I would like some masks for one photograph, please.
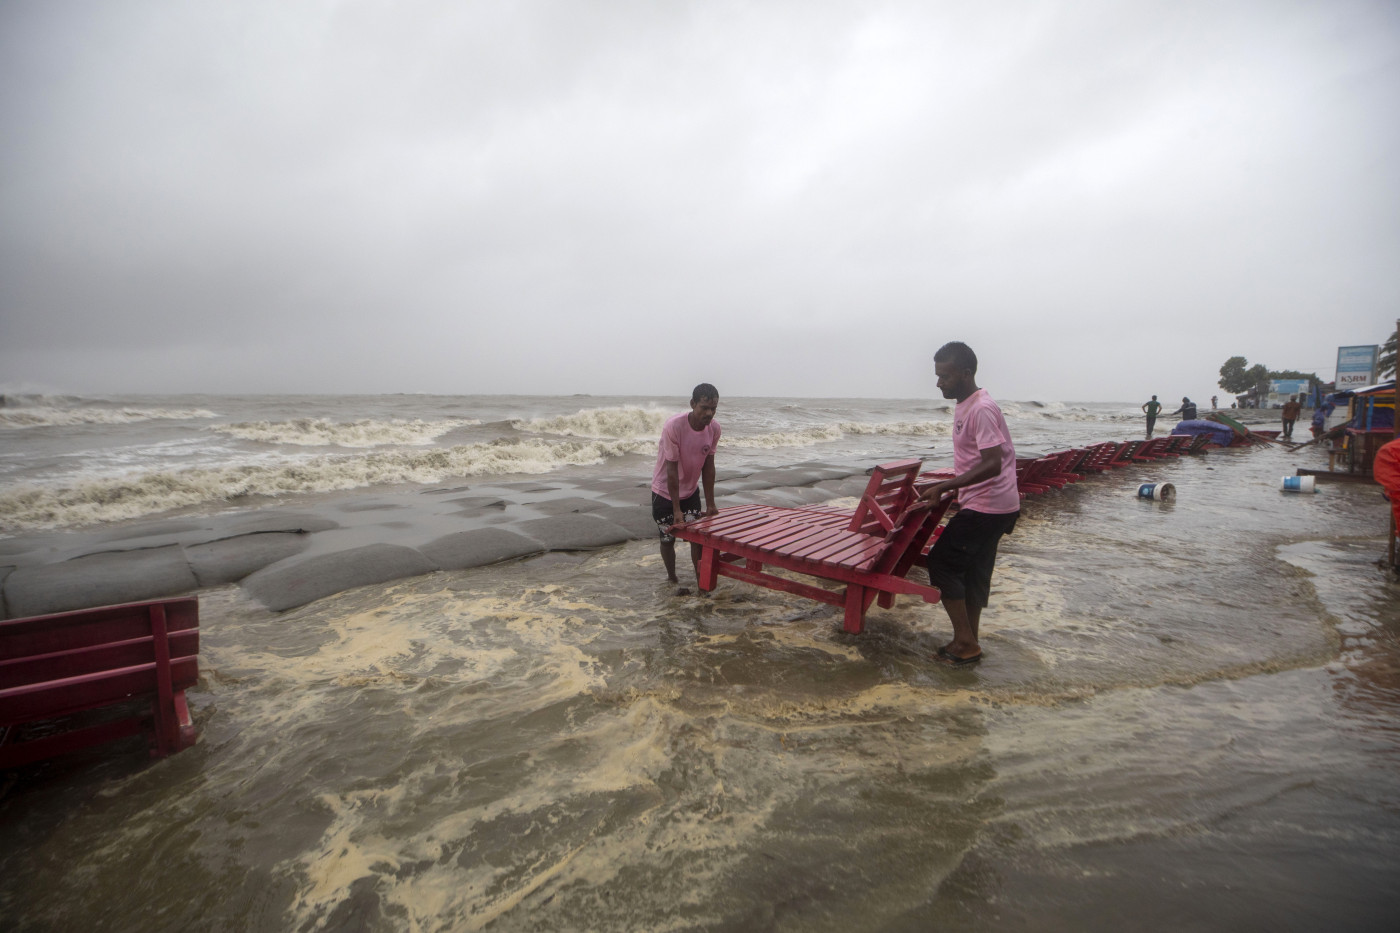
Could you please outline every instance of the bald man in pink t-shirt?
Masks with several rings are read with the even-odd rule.
[[[965,343],[950,342],[938,350],[934,358],[938,385],[945,398],[956,399],[954,422],[954,477],[925,489],[920,498],[935,501],[956,489],[959,509],[945,527],[927,556],[927,565],[931,584],[939,589],[953,628],[953,640],[938,649],[939,660],[956,667],[980,662],[982,654],[978,634],[981,610],[988,604],[992,574],[1000,538],[1014,529],[1020,507],[1015,450],[1002,412],[986,391],[975,385],[977,357]]]

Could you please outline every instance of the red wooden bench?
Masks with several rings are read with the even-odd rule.
[[[0,621],[0,768],[16,767],[81,748],[145,732],[150,736],[152,756],[163,756],[194,744],[195,733],[184,694],[198,679],[198,600],[181,598]],[[105,721],[55,732],[49,724],[40,729],[25,729],[26,725],[109,707],[121,717],[93,716]],[[25,738],[22,732],[46,733]]]
[[[702,547],[698,584],[703,591],[713,590],[720,575],[844,608],[844,628],[850,633],[862,632],[865,613],[878,597],[880,606],[889,608],[897,594],[917,595],[930,604],[941,598],[938,589],[904,579],[925,548],[948,504],[917,503],[913,485],[922,461],[907,460],[876,467],[856,509],[797,508],[751,505],[722,509],[719,515],[672,527],[672,534]],[[836,591],[765,572],[765,565],[846,585]]]

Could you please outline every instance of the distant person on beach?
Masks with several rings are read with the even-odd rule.
[[[1197,419],[1197,406],[1187,397],[1183,397],[1182,402],[1182,406],[1177,410],[1171,413],[1173,415],[1181,415],[1181,420],[1188,421]]]
[[[1326,421],[1335,408],[1335,403],[1332,395],[1326,395],[1315,409],[1311,422],[1310,429],[1315,439],[1320,438],[1326,431]]]
[[[661,552],[669,583],[679,584],[675,564],[675,538],[670,532],[670,526],[717,514],[714,492],[715,473],[714,454],[721,435],[721,426],[714,418],[718,405],[718,391],[712,384],[702,383],[693,390],[690,411],[674,415],[665,422],[661,434],[651,487],[653,517],[659,529]],[[691,554],[698,581],[698,564],[702,550],[701,546],[691,543]],[[701,492],[702,484],[705,508],[702,513]]]
[[[1146,413],[1146,437],[1150,439],[1152,437],[1155,421],[1158,414],[1164,406],[1157,400],[1157,396],[1153,395],[1150,401],[1141,406],[1142,410]]]
[[[1282,407],[1282,437],[1291,438],[1295,421],[1301,412],[1301,407],[1296,396],[1292,396]]]
[[[1211,398],[1211,406],[1212,410],[1218,409],[1218,397],[1213,395]]]
[[[971,665],[983,657],[978,637],[981,610],[988,605],[991,580],[1000,538],[1014,529],[1020,510],[1015,451],[1003,413],[987,392],[975,385],[977,359],[972,349],[962,342],[949,342],[934,354],[936,380],[944,398],[955,399],[953,437],[955,477],[929,486],[919,498],[937,503],[944,495],[957,489],[958,509],[926,557],[931,585],[938,587],[953,629],[953,640],[938,649],[938,660],[953,666]]]

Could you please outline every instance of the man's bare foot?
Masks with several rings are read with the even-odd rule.
[[[980,646],[973,646],[970,650],[954,642],[938,649],[936,660],[951,666],[963,666],[973,664],[981,660],[982,654]]]

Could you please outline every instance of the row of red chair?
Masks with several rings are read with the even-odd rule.
[[[1104,442],[1086,447],[1072,449],[1037,458],[1024,458],[1017,461],[1018,486],[1022,497],[1043,493],[1052,488],[1061,488],[1088,475],[1106,472],[1118,467],[1200,452],[1211,444],[1208,435],[1166,435],[1151,439],[1120,442]]]
[[[674,536],[700,546],[699,588],[711,592],[722,576],[841,607],[846,632],[861,633],[865,615],[874,601],[888,609],[898,595],[913,595],[931,603],[941,599],[938,589],[906,578],[942,530],[939,523],[950,502],[920,503],[917,497],[921,486],[953,476],[951,469],[922,472],[920,460],[905,460],[876,467],[855,510],[829,506],[792,507],[745,505],[721,509],[718,515],[671,527]],[[1172,435],[1145,441],[1108,442],[1017,462],[1018,485],[1022,496],[1040,493],[1121,466],[1195,452],[1206,446],[1206,436]],[[826,581],[827,586],[815,586],[771,571],[770,567]]]

